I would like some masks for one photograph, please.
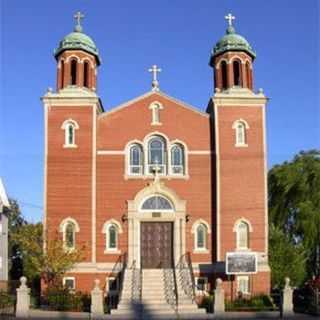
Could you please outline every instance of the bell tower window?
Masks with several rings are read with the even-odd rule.
[[[62,59],[61,63],[60,76],[60,88],[63,88],[64,86],[64,74],[65,70],[64,72],[65,66],[64,67],[64,62]]]
[[[77,83],[77,62],[76,60],[72,60],[71,63],[71,85],[76,85]]]
[[[252,89],[252,77],[251,70],[249,62],[247,62],[246,65],[246,69],[247,83],[247,87],[250,89]]]
[[[228,84],[227,77],[227,65],[225,61],[222,61],[221,64],[221,69],[222,85],[222,89],[227,89]]]
[[[234,82],[234,86],[240,86],[242,85],[241,82],[240,62],[236,60],[236,61],[233,62],[233,68]]]
[[[83,78],[84,76],[83,81],[83,86],[88,88],[89,86],[89,64],[88,62],[84,62],[84,71]]]

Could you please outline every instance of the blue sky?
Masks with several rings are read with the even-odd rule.
[[[185,0],[137,1],[121,0],[74,0],[36,1],[0,0],[1,5],[0,96],[0,174],[3,178],[9,195],[19,201],[24,215],[31,221],[41,220],[43,199],[43,110],[40,99],[48,87],[55,87],[56,67],[53,50],[61,39],[74,28],[73,14],[79,10],[85,13],[84,31],[94,39],[99,49],[102,60],[98,76],[98,91],[106,110],[150,90],[151,78],[146,69],[155,63],[161,67],[160,86],[163,91],[204,110],[213,91],[212,71],[208,65],[210,50],[225,32],[226,24],[224,17],[230,11],[236,16],[235,25],[237,32],[246,37],[257,52],[257,58],[254,65],[255,89],[262,87],[270,99],[267,109],[268,151],[269,167],[289,159],[299,151],[319,147],[320,127],[319,84],[319,9],[317,0],[300,1],[282,0],[255,1],[251,0],[205,0],[197,1]]]

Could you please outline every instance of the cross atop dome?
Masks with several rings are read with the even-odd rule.
[[[234,16],[230,13],[224,17],[228,22],[228,24],[231,28],[233,25],[233,20],[235,20],[235,16]]]
[[[81,20],[84,18],[84,14],[83,14],[79,11],[74,15],[74,19],[78,22],[77,23],[74,30],[77,32],[82,32]]]

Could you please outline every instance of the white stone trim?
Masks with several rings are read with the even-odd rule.
[[[208,246],[208,242],[209,234],[211,234],[211,230],[210,226],[206,221],[202,219],[197,219],[193,224],[191,230],[192,235],[193,233],[194,242],[193,249],[193,253],[203,254],[205,253],[209,253]],[[199,248],[197,244],[197,228],[201,225],[205,226],[206,230],[205,247],[203,248]]]
[[[123,233],[123,229],[120,223],[115,219],[110,219],[108,220],[104,223],[102,230],[102,233],[107,233],[108,229],[111,225],[115,225],[117,227],[119,235]]]
[[[91,209],[92,210],[91,217],[92,220],[91,225],[91,230],[92,236],[91,234],[92,248],[91,247],[92,254],[91,259],[94,264],[96,261],[96,243],[97,239],[96,232],[96,153],[97,155],[96,148],[96,141],[97,131],[96,127],[97,117],[97,112],[93,104],[92,113],[92,118],[93,116],[92,122],[93,126],[92,127],[92,174],[91,189],[92,187],[91,196],[92,200]]]
[[[69,61],[74,59],[77,60],[78,63],[81,63],[82,62],[79,56],[75,55],[76,54],[71,54],[71,55],[66,57],[65,59],[66,63],[67,63],[71,62]]]
[[[156,91],[158,92],[152,91],[150,91],[146,93],[126,102],[115,107],[110,110],[110,111],[102,113],[98,118],[102,118],[129,106],[136,102],[146,98],[154,94],[161,96],[173,102],[174,103],[178,104],[183,107],[200,115],[208,118],[210,114],[203,112],[197,108],[188,104],[187,103],[172,97],[168,95],[161,91]]]
[[[245,60],[238,55],[234,55],[229,59],[229,63],[231,64],[235,61],[233,60],[240,60],[241,64],[245,64]]]
[[[65,141],[63,147],[64,148],[77,148],[77,144],[75,143],[76,139],[76,130],[80,129],[78,123],[74,120],[70,118],[62,122],[61,129],[65,131]],[[73,143],[69,143],[69,134],[68,127],[71,125],[73,129]]]
[[[233,232],[237,232],[237,229],[239,225],[241,222],[245,222],[248,226],[249,228],[249,232],[253,232],[253,228],[249,220],[243,217],[242,217],[238,219],[237,219],[235,223],[234,222]]]
[[[223,61],[227,64],[231,63],[226,59],[228,58],[221,58],[217,64],[216,65],[216,70],[219,70],[221,66],[221,64]]]
[[[237,127],[237,125],[240,121],[240,123],[244,124],[246,129],[250,129],[249,125],[247,121],[241,118],[236,120],[235,120],[232,125],[232,129],[236,129]]]
[[[94,69],[95,68],[94,63],[91,61],[92,60],[87,57],[85,57],[81,59],[81,63],[85,64],[84,63],[84,62],[88,62],[91,68]]]
[[[99,155],[125,155],[126,153],[126,151],[120,150],[98,150],[97,153]]]
[[[194,234],[196,233],[196,228],[197,230],[198,225],[202,224],[206,226],[207,230],[207,233],[210,234],[211,234],[211,229],[209,223],[203,219],[199,218],[201,219],[197,219],[193,224],[191,229],[191,233]]]
[[[220,150],[219,129],[219,118],[218,109],[218,105],[213,99],[214,107],[214,128],[215,132],[216,148],[216,172],[217,178],[216,176],[217,202],[217,227],[216,225],[217,231],[217,238],[216,236],[217,242],[217,249],[216,247],[217,253],[217,261],[221,261],[221,228],[220,221],[221,221],[220,217],[221,213],[220,196]]]
[[[264,202],[265,222],[265,251],[267,258],[268,256],[268,248],[269,244],[268,241],[269,236],[268,219],[269,221],[268,214],[268,177],[267,156],[267,149],[266,122],[266,114],[265,116],[266,110],[266,106],[264,106],[262,111],[263,131],[263,141],[264,161]]]
[[[43,206],[44,210],[43,215],[43,248],[44,252],[46,252],[47,244],[47,176],[48,148],[48,105],[44,103],[44,170],[43,191]]]
[[[188,155],[211,155],[213,152],[210,150],[189,150],[188,153]]]
[[[248,141],[247,134],[247,130],[250,129],[250,128],[246,120],[245,120],[241,118],[234,121],[232,127],[235,131],[235,139],[236,137],[235,147],[248,147],[248,146],[247,139]],[[238,126],[239,124],[243,127],[244,133],[243,131],[244,136],[244,138],[243,136],[244,141],[239,141],[239,130]]]

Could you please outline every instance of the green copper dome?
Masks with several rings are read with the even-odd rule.
[[[227,29],[226,33],[217,43],[213,49],[211,54],[211,58],[210,65],[212,65],[213,59],[216,56],[228,51],[242,51],[248,53],[253,59],[257,56],[248,41],[242,36],[236,33],[234,27],[230,25],[229,25]]]
[[[63,39],[64,40],[60,41],[58,48],[54,51],[55,58],[56,57],[66,50],[82,50],[87,52],[95,56],[97,61],[97,64],[100,65],[100,59],[99,55],[98,50],[93,40],[87,35],[83,33],[81,28],[76,27],[74,31],[63,38]]]

